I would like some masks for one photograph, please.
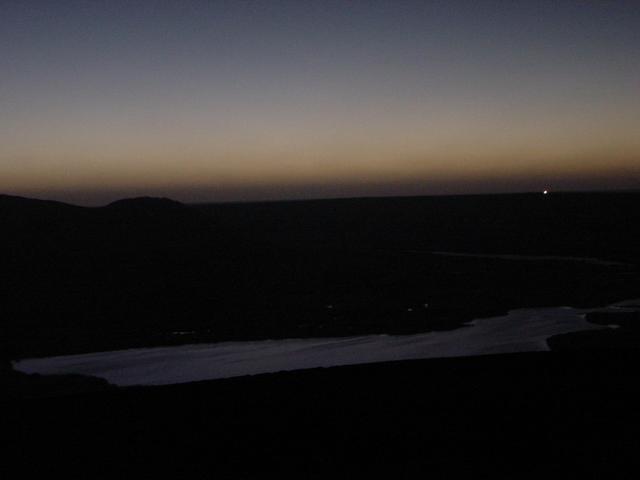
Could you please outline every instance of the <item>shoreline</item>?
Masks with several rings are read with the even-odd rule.
[[[555,307],[510,310],[505,316],[476,319],[452,330],[406,335],[391,335],[387,334],[322,338],[278,339],[241,342],[199,343],[178,346],[141,348],[18,360],[10,363],[15,370],[27,374],[77,374],[98,377],[118,386],[176,384],[277,372],[362,364],[383,363],[389,361],[479,356],[494,353],[510,353],[551,350],[549,340],[558,336],[579,334],[608,328],[609,326],[590,322],[584,317],[590,312],[637,312],[638,299],[630,299],[593,309],[577,309],[570,307]]]

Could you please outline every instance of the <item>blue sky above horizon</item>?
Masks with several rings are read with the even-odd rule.
[[[632,188],[640,185],[640,3],[634,1],[339,1],[53,1],[4,1],[0,2],[0,191],[94,204],[132,195],[163,195],[186,201],[267,199],[375,195],[465,193],[527,190]]]

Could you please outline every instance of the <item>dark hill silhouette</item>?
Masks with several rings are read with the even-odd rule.
[[[0,218],[8,233],[21,234],[26,230],[32,231],[38,228],[46,228],[42,233],[48,233],[52,230],[69,230],[70,235],[83,228],[87,230],[91,228],[108,230],[108,222],[127,223],[133,228],[141,221],[151,223],[171,229],[178,227],[173,222],[199,229],[211,225],[211,217],[205,217],[199,211],[181,203],[169,199],[146,197],[119,200],[103,207],[81,207],[53,201],[37,200],[4,195],[0,195]]]
[[[15,247],[19,245],[10,245],[9,239],[15,239],[35,237],[45,234],[59,235],[68,230],[73,230],[88,217],[89,209],[59,202],[40,200],[4,195],[0,195],[0,220],[3,230],[3,236],[7,245]]]
[[[30,222],[48,222],[53,225],[57,221],[83,221],[88,215],[117,216],[124,218],[130,217],[141,218],[147,217],[156,219],[160,221],[165,221],[182,216],[194,218],[199,218],[201,222],[206,221],[199,211],[179,202],[167,198],[145,197],[129,198],[116,201],[101,207],[83,207],[55,201],[34,199],[0,194],[0,219],[4,222],[22,222],[22,225],[26,225]]]
[[[143,196],[118,200],[109,204],[104,208],[119,209],[117,208],[134,209],[149,212],[172,209],[175,210],[181,210],[188,207],[177,201],[164,197],[153,197]]]
[[[0,243],[13,256],[28,256],[42,254],[61,256],[72,254],[78,262],[78,256],[108,255],[112,251],[136,251],[142,255],[141,249],[152,250],[167,248],[192,248],[193,244],[202,241],[214,246],[222,240],[216,233],[216,227],[212,217],[181,203],[166,199],[140,198],[122,200],[103,207],[91,208],[74,206],[57,202],[26,199],[18,197],[0,196],[0,220],[3,226],[3,238]]]
[[[211,218],[204,215],[199,211],[181,203],[164,198],[141,197],[137,198],[119,200],[97,210],[102,218],[115,224],[126,224],[131,227],[139,226],[148,227],[154,226],[154,230],[165,228],[169,230],[187,229],[180,231],[181,235],[187,234],[194,230],[200,230],[204,227],[210,227],[212,222]]]
[[[47,211],[52,212],[56,209],[60,210],[64,209],[73,210],[80,210],[85,208],[60,202],[47,200],[33,199],[24,197],[0,194],[0,211],[4,218],[4,215],[30,213]]]

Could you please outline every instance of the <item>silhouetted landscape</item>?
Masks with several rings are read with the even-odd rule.
[[[1,2],[0,21],[0,431],[3,435],[3,478],[289,478],[497,478],[634,478],[640,450],[640,140],[640,2],[580,0],[401,0],[153,1],[22,0]]]
[[[164,199],[136,199],[121,201],[99,208],[84,208],[58,203],[7,197],[0,198],[5,272],[2,281],[6,349],[12,357],[39,356],[149,345],[272,338],[334,336],[374,333],[413,333],[453,328],[475,318],[499,314],[515,308],[563,305],[598,306],[633,297],[638,291],[637,265],[640,258],[637,232],[640,219],[638,193],[559,193],[547,197],[537,193],[517,195],[366,199],[240,204],[184,205]],[[540,255],[537,261],[435,254],[443,251],[484,254]],[[579,257],[575,260],[548,259],[552,257]],[[191,332],[179,339],[172,332]],[[601,265],[581,258],[602,260]]]
[[[640,193],[611,192],[379,198],[289,202],[185,205],[168,199],[134,198],[94,208],[8,196],[0,197],[3,320],[2,333],[6,409],[13,411],[10,428],[19,452],[15,458],[33,467],[32,455],[52,460],[79,456],[97,466],[103,454],[140,467],[159,455],[171,466],[200,471],[234,470],[239,476],[264,468],[316,473],[324,467],[398,467],[402,473],[425,467],[435,472],[474,465],[494,471],[518,471],[534,457],[537,468],[610,469],[611,462],[628,461],[635,451],[637,352],[640,345],[638,304],[620,302],[640,297]],[[545,341],[550,351],[342,366],[155,387],[116,387],[97,376],[24,374],[11,368],[11,363],[22,359],[149,347],[286,339],[350,338],[374,334],[409,335],[479,328],[483,318],[498,317],[518,308],[576,307],[594,328],[552,336]]]

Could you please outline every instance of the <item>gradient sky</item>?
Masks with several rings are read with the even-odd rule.
[[[640,2],[607,0],[415,1],[134,1],[58,1],[0,0],[0,192],[64,200],[84,204],[101,204],[123,196],[160,195],[190,201],[527,191],[544,189],[640,188]]]

